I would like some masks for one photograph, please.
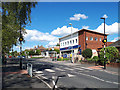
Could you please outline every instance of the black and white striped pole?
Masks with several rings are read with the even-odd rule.
[[[107,39],[105,39],[105,18],[102,17],[101,19],[104,19],[104,38],[102,42],[104,43],[104,69],[106,69],[106,65],[105,54],[105,44],[107,41]]]

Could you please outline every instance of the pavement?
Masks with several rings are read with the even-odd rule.
[[[2,89],[11,88],[44,88],[42,89],[46,88],[47,90],[48,86],[45,85],[42,81],[37,79],[37,78],[33,76],[34,77],[30,77],[27,73],[27,69],[26,71],[25,65],[23,68],[23,70],[20,70],[19,64],[19,60],[7,60],[7,63],[2,65]],[[24,59],[23,61],[23,65],[24,65],[26,64],[27,62],[26,63]]]

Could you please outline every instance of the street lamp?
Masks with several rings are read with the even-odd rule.
[[[73,50],[72,41],[72,23],[69,23],[70,26],[71,24],[71,45],[72,49],[71,47],[72,57],[72,64],[73,62],[73,52],[72,48]]]
[[[104,69],[106,69],[106,65],[105,56],[105,42],[104,44]],[[101,17],[100,19],[104,19],[104,41],[105,39],[105,18]]]
[[[23,39],[21,31],[21,20],[20,22],[20,39],[19,37],[20,45],[20,68],[22,71],[22,43]]]

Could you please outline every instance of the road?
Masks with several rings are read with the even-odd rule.
[[[33,60],[31,59],[27,61],[33,64],[33,75],[39,79],[40,79],[50,88],[52,88],[54,84],[53,85],[53,81],[55,82],[57,76],[65,75],[63,76],[65,77],[61,77],[58,79],[57,86],[59,88],[74,88],[72,89],[79,88],[118,88],[119,83],[118,82],[118,75],[106,72],[102,70],[98,70],[92,69],[85,67],[84,67],[80,64],[66,63],[65,65],[63,62],[59,63],[54,61],[51,61],[47,59],[43,58],[44,59],[39,59]]]

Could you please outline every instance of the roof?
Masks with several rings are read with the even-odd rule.
[[[97,32],[93,30],[83,29],[82,29],[76,32],[72,33],[73,34],[80,32],[85,31],[91,32],[103,35],[105,34],[103,33]],[[70,35],[67,35],[63,37],[59,38],[60,39],[70,36],[72,34],[68,34]],[[106,34],[104,35],[109,35],[110,34]]]
[[[112,43],[113,44],[108,45],[111,46],[120,47],[120,39],[118,40],[117,41]]]
[[[41,49],[39,50],[43,49],[41,50],[46,50],[46,48],[44,48],[42,45],[36,49]]]

